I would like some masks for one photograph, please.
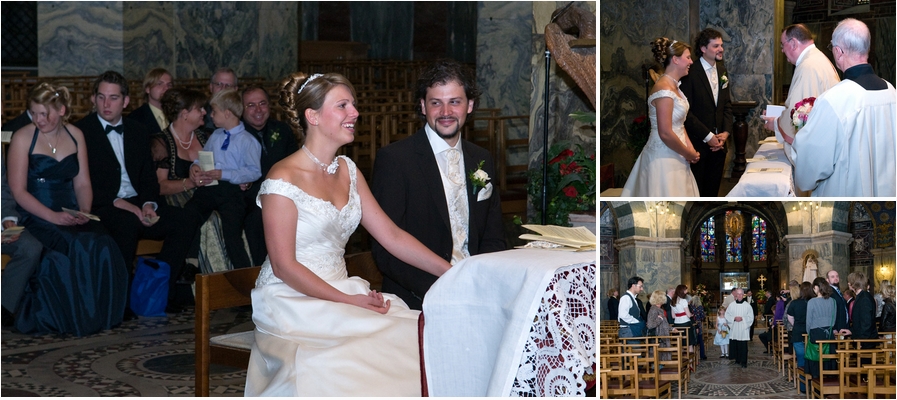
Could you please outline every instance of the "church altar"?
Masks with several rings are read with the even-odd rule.
[[[456,264],[431,287],[424,300],[424,359],[429,395],[435,396],[583,396],[585,392],[584,374],[594,374],[593,367],[596,362],[596,323],[597,313],[595,252],[567,252],[533,249],[517,249],[470,257]]]
[[[725,197],[796,197],[792,174],[792,167],[784,152],[783,145],[776,142],[772,143],[763,143],[753,157],[753,161],[748,162],[744,173],[736,185]],[[765,168],[782,169],[777,172],[758,172]]]

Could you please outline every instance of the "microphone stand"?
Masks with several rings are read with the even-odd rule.
[[[544,105],[543,142],[543,164],[542,183],[541,224],[545,226],[547,222],[548,200],[548,195],[547,191],[548,181],[548,139],[549,109],[550,102],[549,91],[550,70],[551,54],[549,50],[545,50],[545,69],[544,92]]]

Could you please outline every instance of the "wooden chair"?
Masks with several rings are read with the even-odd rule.
[[[825,362],[829,360],[838,360],[839,355],[837,354],[838,350],[830,354],[823,354],[820,350],[820,359],[815,361],[818,365],[820,374],[818,378],[812,378],[810,381],[811,387],[807,388],[813,398],[823,399],[826,395],[838,395],[840,390],[839,386],[840,382],[840,369],[826,370],[823,367]],[[827,342],[833,348],[837,349],[839,342],[845,342],[842,340],[820,340],[816,342],[821,346]]]
[[[778,343],[776,354],[777,353],[779,362],[778,367],[780,371],[786,376],[789,382],[794,380],[793,369],[794,369],[793,364],[796,364],[795,354],[786,352],[786,350],[791,349],[789,338],[790,334],[783,324],[778,326],[777,344]]]
[[[663,380],[660,375],[660,365],[658,361],[658,345],[655,343],[629,343],[623,346],[626,353],[634,353],[638,354],[637,360],[638,368],[638,398],[671,398],[671,382]]]
[[[690,371],[688,367],[687,360],[683,355],[682,348],[684,345],[684,337],[677,335],[663,336],[648,337],[648,343],[658,343],[658,361],[663,368],[660,371],[660,378],[664,380],[673,381],[677,382],[677,387],[678,397],[682,398],[683,391],[688,392],[688,383],[690,379]],[[661,360],[662,354],[670,354],[672,359],[665,361]],[[669,346],[662,347],[661,340],[669,339]]]
[[[897,370],[893,361],[889,364],[880,364],[867,367],[867,395],[869,399],[880,398],[877,396],[881,395],[881,398],[893,399],[897,389]]]
[[[862,380],[867,377],[867,371],[870,365],[881,365],[875,363],[876,360],[875,355],[879,349],[867,349],[865,350],[842,350],[838,352],[839,358],[839,394],[840,398],[848,398],[848,394],[852,399],[859,395],[868,395],[868,384]],[[867,359],[867,364],[861,366],[861,359]]]
[[[160,240],[141,239],[138,242],[136,253],[136,256],[140,256],[155,255],[161,252],[164,241]]]
[[[639,398],[638,377],[638,372],[637,353],[613,352],[605,352],[602,346],[602,351],[599,355],[600,370],[602,371],[602,382],[600,390],[603,398],[613,398],[626,397]]]
[[[213,363],[243,368],[248,366],[251,347],[254,342],[254,331],[236,333],[210,338],[210,316],[212,311],[220,309],[251,305],[250,293],[260,272],[260,266],[205,274],[196,274],[195,311],[195,395],[205,397],[209,396],[209,364]]]
[[[796,362],[795,363],[795,389],[800,390],[800,383],[804,384],[806,396],[808,400],[810,397],[810,392],[811,392],[809,383],[810,379],[810,375],[806,372],[804,367],[797,367]],[[802,339],[804,344],[806,345],[808,336],[805,332]],[[805,363],[813,361],[805,360]]]

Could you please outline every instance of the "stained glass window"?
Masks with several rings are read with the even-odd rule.
[[[741,235],[737,235],[734,237],[728,234],[726,236],[726,262],[742,262],[742,242]],[[727,218],[732,215],[737,215],[741,217],[740,211],[727,211],[726,214]]]
[[[703,262],[715,262],[715,228],[714,217],[710,216],[701,226],[701,254]]]
[[[765,261],[767,257],[766,234],[766,222],[761,218],[754,216],[752,219],[752,229],[753,247],[752,249],[753,261]]]

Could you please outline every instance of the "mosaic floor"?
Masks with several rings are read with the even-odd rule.
[[[708,360],[700,362],[689,383],[687,394],[683,393],[683,398],[734,398],[789,399],[805,399],[807,395],[798,393],[793,384],[778,371],[771,354],[763,354],[764,349],[757,335],[764,329],[757,329],[753,341],[749,344],[748,359],[748,368],[744,369],[727,359],[720,358],[720,347],[709,344],[705,347],[705,354]],[[677,389],[674,384],[673,391],[673,398],[678,397]]]
[[[116,329],[81,338],[50,335],[38,336],[23,335],[4,329],[2,333],[2,370],[0,392],[1,396],[78,396],[144,396],[161,397],[194,395],[194,314],[191,308],[182,313],[159,318],[142,318],[124,323]],[[212,396],[243,396],[246,371],[212,364],[210,390]],[[240,309],[226,309],[215,312],[211,319],[211,331],[213,335],[252,329],[251,311],[248,307]]]

